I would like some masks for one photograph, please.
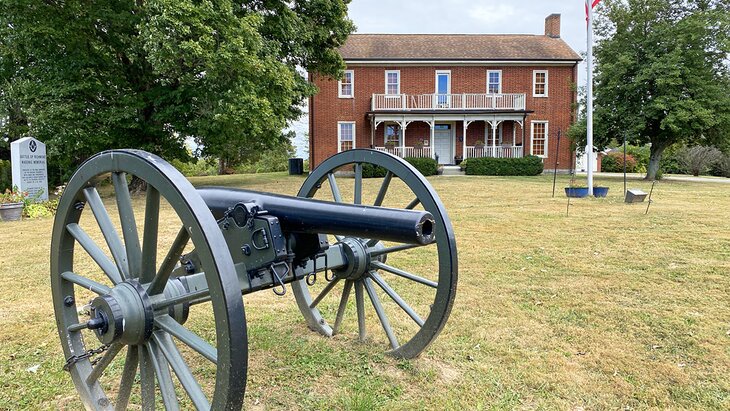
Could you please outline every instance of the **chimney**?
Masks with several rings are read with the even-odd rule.
[[[561,15],[555,13],[548,16],[545,20],[545,35],[552,38],[560,38],[560,33]]]

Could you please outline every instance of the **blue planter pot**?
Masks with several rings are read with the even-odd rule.
[[[594,187],[593,189],[594,197],[606,197],[608,193],[609,189],[609,187]]]
[[[573,198],[583,198],[587,196],[588,196],[588,188],[586,187],[565,187],[565,190],[566,196]]]

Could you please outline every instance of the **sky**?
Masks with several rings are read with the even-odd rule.
[[[349,6],[349,15],[357,27],[356,33],[468,33],[491,34],[544,34],[544,19],[552,13],[561,13],[561,36],[578,54],[587,51],[584,0],[524,0],[518,1],[488,0],[353,0]],[[308,119],[304,118],[292,127],[297,133],[296,145],[298,156],[305,156],[307,143],[304,135],[308,128]],[[586,82],[585,64],[579,67],[579,81],[582,86]]]

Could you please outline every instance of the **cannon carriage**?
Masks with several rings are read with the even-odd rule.
[[[144,408],[242,409],[246,383],[248,352],[246,320],[242,296],[267,289],[281,296],[290,289],[309,328],[329,338],[341,332],[344,321],[356,321],[359,340],[366,340],[366,311],[370,305],[383,332],[376,336],[387,342],[391,356],[414,359],[435,340],[448,318],[455,297],[457,277],[457,253],[452,226],[441,201],[427,180],[407,162],[386,153],[359,149],[340,153],[326,160],[308,176],[296,197],[233,189],[209,187],[196,189],[173,167],[155,155],[135,150],[105,151],[89,159],[76,171],[60,200],[51,242],[51,285],[58,329],[67,369],[86,409],[125,409],[132,403]],[[363,170],[368,164],[385,170],[372,205],[363,205]],[[422,250],[430,266],[423,272],[398,264],[404,261],[392,257],[410,250]],[[345,202],[338,170],[353,170],[352,202]],[[127,186],[131,175],[147,183],[144,201],[133,199]],[[397,190],[409,192],[409,202],[396,207],[382,207],[397,184]],[[110,176],[114,203],[101,200],[99,182]],[[215,330],[201,330],[196,324],[211,316]],[[354,299],[356,316],[344,315]],[[326,299],[334,300],[328,309],[321,309]]]

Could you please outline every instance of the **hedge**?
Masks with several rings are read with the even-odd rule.
[[[425,176],[430,176],[438,174],[438,164],[436,160],[431,158],[425,157],[408,157],[404,159],[415,167],[421,174]]]
[[[601,165],[601,172],[623,172],[624,158],[623,152],[612,152],[602,158]],[[630,154],[626,154],[626,171],[629,173],[640,172],[637,167],[638,164],[636,158]]]
[[[377,178],[384,177],[388,171],[384,168],[373,164],[367,163],[362,163],[362,174],[363,178]]]
[[[483,175],[506,176],[532,176],[541,174],[543,171],[543,163],[540,157],[533,156],[529,156],[521,158],[493,158],[485,157],[468,159],[465,171],[467,175]]]

